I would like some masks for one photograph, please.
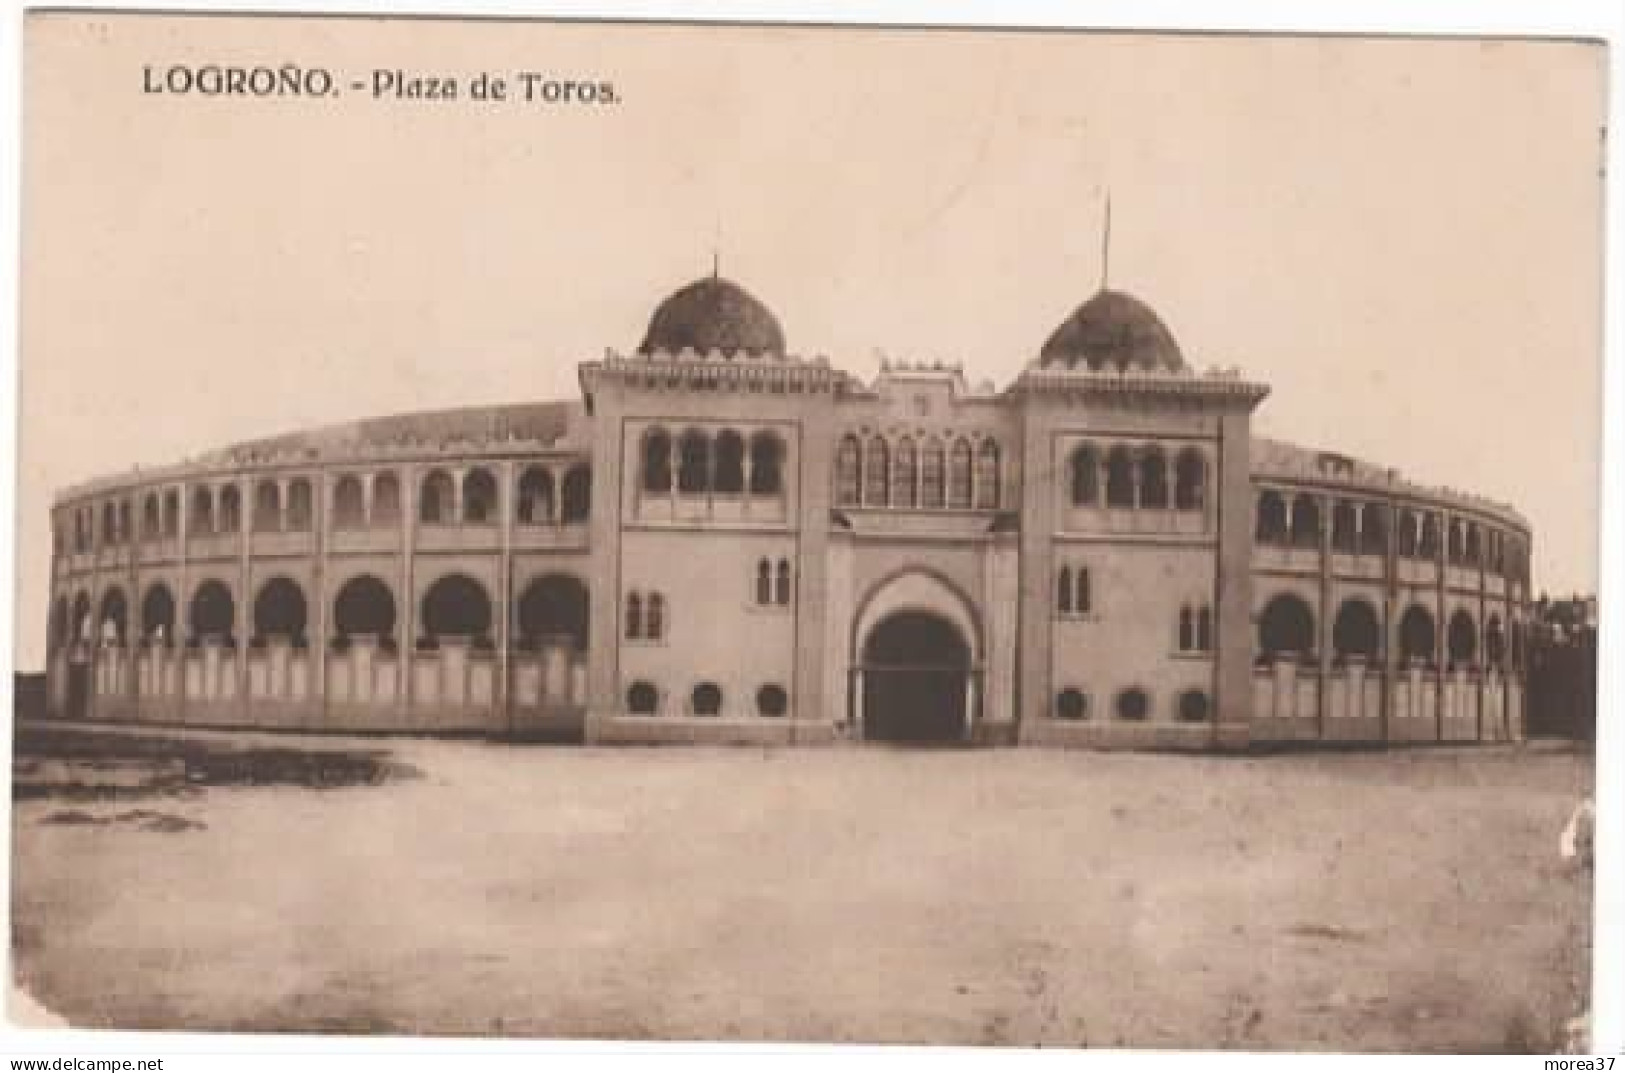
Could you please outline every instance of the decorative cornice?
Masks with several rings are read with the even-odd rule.
[[[853,382],[851,375],[832,366],[826,356],[806,358],[797,355],[742,357],[715,350],[703,353],[688,349],[676,352],[661,350],[627,356],[608,349],[602,361],[583,363],[578,370],[583,391],[590,398],[600,383],[608,381],[633,384],[648,390],[686,390],[699,387],[705,390],[750,391],[753,387],[794,386],[804,393],[844,393]]]
[[[1136,367],[1124,369],[1052,368],[1028,367],[1012,384],[1006,394],[1043,396],[1066,399],[1113,395],[1126,395],[1225,399],[1255,405],[1270,393],[1269,385],[1245,379],[1238,368],[1210,368],[1199,375],[1185,368],[1178,371],[1146,370]]]

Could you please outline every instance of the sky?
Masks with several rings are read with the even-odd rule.
[[[1156,308],[1195,367],[1235,366],[1274,389],[1255,416],[1256,432],[1395,466],[1417,481],[1470,490],[1514,505],[1535,527],[1535,590],[1592,591],[1596,585],[1600,407],[1602,49],[1564,42],[421,22],[34,14],[25,25],[17,574],[18,669],[43,664],[51,495],[71,482],[136,466],[163,465],[240,439],[405,410],[576,396],[576,363],[635,346],[660,299],[720,263],[779,315],[791,349],[872,377],[881,357],[962,362],[970,379],[1007,383],[1101,279],[1103,202],[1112,197],[1110,283]],[[323,99],[144,94],[143,66],[285,64],[333,70],[341,94]],[[589,106],[467,100],[473,76],[527,71],[615,86],[616,104]],[[376,69],[458,80],[460,100],[375,99],[365,88]]]

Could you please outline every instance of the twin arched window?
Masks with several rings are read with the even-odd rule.
[[[625,624],[625,637],[629,640],[642,640],[655,641],[662,640],[666,633],[666,606],[664,596],[658,592],[642,592],[634,590],[626,597]]]
[[[1307,547],[1318,547],[1322,530],[1321,508],[1315,497],[1307,493],[1300,493],[1289,500],[1282,493],[1274,490],[1265,490],[1257,498],[1254,536],[1257,543],[1269,545]]]
[[[1178,622],[1178,650],[1183,653],[1206,653],[1213,651],[1213,615],[1211,607],[1204,604],[1195,606],[1187,604],[1181,607]]]
[[[1064,564],[1056,575],[1056,611],[1063,615],[1085,615],[1092,610],[1091,574],[1087,567],[1081,566],[1075,568]]]
[[[776,563],[765,557],[758,561],[755,584],[755,601],[758,606],[789,606],[792,598],[792,569],[788,559],[781,558]]]

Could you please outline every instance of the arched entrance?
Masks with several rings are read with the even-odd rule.
[[[971,651],[959,629],[946,618],[933,612],[912,609],[893,612],[872,627],[862,647],[862,723],[864,739],[900,742],[966,741],[968,685],[972,668]]]

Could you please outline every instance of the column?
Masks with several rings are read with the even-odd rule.
[[[1444,739],[1445,696],[1447,680],[1449,630],[1448,581],[1448,557],[1453,519],[1449,514],[1440,514],[1439,537],[1435,553],[1437,609],[1435,623],[1435,661],[1438,671],[1435,676],[1435,735],[1438,740]]]
[[[512,536],[517,503],[514,464],[510,459],[497,463],[499,491],[496,500],[500,532],[500,567],[497,579],[497,620],[494,640],[497,646],[497,672],[493,698],[498,723],[510,734],[514,729],[513,714],[510,707],[511,681],[511,633],[515,611],[512,601]]]
[[[422,466],[408,464],[397,472],[400,486],[400,517],[397,522],[401,537],[397,625],[401,638],[397,651],[398,673],[401,679],[399,691],[402,723],[409,725],[416,697],[417,601],[415,594],[415,547]]]
[[[234,700],[245,723],[252,722],[250,700],[251,691],[248,681],[248,651],[253,629],[253,581],[251,572],[252,550],[252,521],[251,484],[238,484],[239,515],[236,535],[239,547],[240,592],[235,610],[236,644],[231,665],[234,678]]]
[[[1329,692],[1333,650],[1332,629],[1336,610],[1333,604],[1332,577],[1332,537],[1335,503],[1331,496],[1321,496],[1320,503],[1322,522],[1320,533],[1318,581],[1319,611],[1317,618],[1317,640],[1319,677],[1316,711],[1318,736],[1325,738],[1329,703]]]
[[[1252,601],[1253,493],[1250,463],[1250,419],[1247,411],[1225,413],[1220,419],[1215,506],[1218,528],[1218,546],[1215,558],[1214,687],[1215,706],[1214,743],[1221,748],[1246,746],[1253,712],[1253,644]]]
[[[864,671],[862,667],[852,667],[849,679],[850,708],[852,715],[852,723],[854,739],[860,741],[865,740],[864,681]]]
[[[317,600],[315,629],[309,639],[311,672],[310,695],[315,707],[314,715],[317,725],[326,726],[328,719],[327,671],[332,637],[331,608],[334,595],[327,592],[327,528],[332,488],[331,473],[324,469],[311,476],[311,500],[309,521],[314,547],[311,590]],[[364,510],[370,487],[370,476],[363,482]]]

